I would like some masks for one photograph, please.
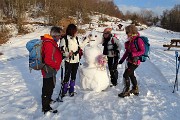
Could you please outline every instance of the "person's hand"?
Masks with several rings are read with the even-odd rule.
[[[72,51],[70,52],[69,53],[69,57],[73,55],[73,51]]]
[[[139,59],[139,57],[134,57],[133,60],[133,62],[137,62]]]
[[[122,64],[124,62],[121,60],[120,59],[119,64]]]

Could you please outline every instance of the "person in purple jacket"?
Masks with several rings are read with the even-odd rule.
[[[124,72],[123,77],[124,85],[125,85],[122,92],[119,94],[118,95],[118,96],[123,98],[127,96],[130,96],[130,93],[133,93],[135,95],[139,95],[139,92],[136,78],[134,74],[135,69],[140,65],[140,61],[138,56],[140,56],[145,52],[144,43],[142,39],[138,37],[141,35],[138,32],[138,30],[135,25],[131,24],[133,25],[126,26],[125,29],[128,39],[127,43],[126,41],[125,44],[125,52],[121,59],[120,58],[119,64],[122,64],[126,58],[127,64],[127,66]],[[137,40],[138,42],[137,43],[139,47],[139,50],[136,49],[134,42],[137,38],[139,40]],[[132,88],[130,91],[130,79],[132,84]]]

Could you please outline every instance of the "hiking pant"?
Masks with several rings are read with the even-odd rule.
[[[55,84],[53,80],[53,77],[49,77],[51,78],[43,78],[43,82],[42,93],[42,108],[43,110],[47,110],[50,109],[51,95],[52,97],[54,86],[55,88]]]
[[[115,85],[117,84],[118,74],[117,68],[118,62],[118,56],[114,56],[116,57],[107,57],[108,59],[108,67],[110,72],[111,82],[114,86]]]
[[[68,83],[69,81],[70,76],[71,76],[71,80],[75,81],[76,80],[76,76],[79,64],[80,63],[70,63],[66,61],[65,62],[65,74],[63,83]]]
[[[135,69],[139,66],[137,65],[135,65],[129,62],[127,63],[127,67],[123,75],[125,84],[125,86],[129,88],[130,86],[130,81],[131,79],[131,83],[134,85],[132,86],[135,86],[137,85],[137,81],[135,76],[134,73]]]

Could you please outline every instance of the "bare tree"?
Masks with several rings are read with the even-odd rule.
[[[163,15],[161,17],[161,23],[162,27],[168,29],[173,30],[179,32],[180,32],[180,26],[179,28],[180,24],[180,5],[175,5],[174,8],[170,9],[172,10],[167,10],[163,11]]]

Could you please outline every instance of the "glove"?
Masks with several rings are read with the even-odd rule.
[[[133,60],[133,62],[137,62],[139,59],[139,57],[134,57]]]
[[[120,59],[119,64],[122,64],[124,62],[121,60]]]

